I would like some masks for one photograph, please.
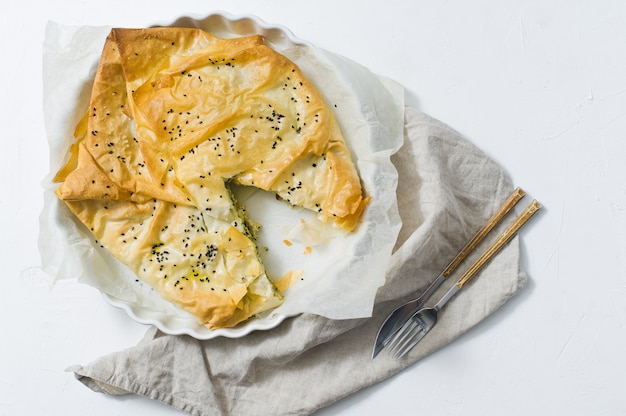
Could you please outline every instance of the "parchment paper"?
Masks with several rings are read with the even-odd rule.
[[[264,260],[272,276],[279,277],[289,270],[302,270],[304,278],[286,291],[284,304],[260,320],[268,320],[306,312],[334,319],[370,317],[377,289],[384,283],[384,276],[401,224],[396,200],[397,172],[389,158],[403,145],[404,89],[394,82],[378,76],[351,60],[331,54],[305,43],[286,41],[285,32],[267,32],[271,45],[294,61],[320,90],[335,113],[358,168],[365,190],[373,198],[357,231],[348,235],[338,234],[321,223],[310,213],[292,208],[274,200],[273,196],[260,191],[240,190],[237,197],[246,206],[252,219],[262,224],[258,245],[268,248]],[[52,178],[67,158],[74,128],[87,107],[91,84],[104,40],[110,27],[71,27],[49,22],[44,47],[44,107],[47,133],[50,147],[50,174],[44,181],[45,201],[41,224],[40,250],[44,269],[59,279],[72,278],[100,289],[118,304],[129,306],[134,317],[138,314],[156,320],[164,330],[190,327],[192,336],[204,330],[185,312],[164,301],[148,288],[134,284],[135,276],[95,243],[90,234],[53,194]],[[232,35],[237,28],[215,26],[218,35]],[[189,20],[185,24],[210,26],[216,22]],[[285,238],[296,243],[291,246],[284,245]],[[305,255],[306,245],[314,249]]]

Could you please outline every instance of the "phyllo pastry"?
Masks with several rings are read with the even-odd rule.
[[[295,64],[268,46],[260,35],[226,40],[194,28],[153,28],[149,29],[114,29],[107,37],[95,77],[88,110],[76,130],[76,143],[72,146],[68,162],[57,175],[57,195],[93,234],[96,240],[164,298],[187,311],[208,328],[230,327],[280,304],[282,297],[262,264],[250,227],[228,188],[230,183],[251,186],[271,192],[292,205],[315,211],[319,217],[350,233],[357,225],[368,203],[349,151],[331,109]]]

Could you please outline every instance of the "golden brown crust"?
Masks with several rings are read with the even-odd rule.
[[[265,45],[260,36],[224,40],[194,28],[113,29],[105,42],[93,88],[89,111],[77,130],[78,140],[65,167],[56,176],[63,183],[56,192],[104,246],[167,299],[190,312],[210,328],[231,326],[279,303],[281,298],[270,282],[228,192],[225,180],[271,191],[293,204],[317,211],[320,217],[350,231],[356,226],[368,202],[336,120],[319,93],[294,63]]]

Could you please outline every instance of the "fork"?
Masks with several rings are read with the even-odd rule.
[[[514,221],[493,243],[487,250],[443,296],[433,307],[420,309],[411,316],[404,324],[401,328],[390,340],[388,344],[389,353],[396,358],[400,358],[406,354],[430,332],[436,324],[439,311],[486,263],[506,245],[519,230],[542,206],[534,199],[530,204]]]
[[[413,313],[421,308],[430,297],[485,237],[525,195],[524,191],[518,187],[512,193],[497,211],[489,218],[485,224],[463,248],[421,295],[417,298],[407,302],[394,310],[385,320],[379,329],[373,348],[372,358],[376,357],[389,341],[394,334],[401,328],[404,323],[408,321]]]

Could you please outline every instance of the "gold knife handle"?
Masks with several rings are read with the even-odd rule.
[[[459,289],[498,252],[517,232],[542,206],[534,199],[531,203],[515,220],[497,239],[487,250],[467,271],[457,282],[456,285]]]
[[[441,274],[447,278],[460,264],[480,243],[486,236],[504,217],[526,194],[522,189],[518,187],[514,191],[498,210],[485,224],[450,263]]]

